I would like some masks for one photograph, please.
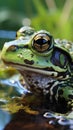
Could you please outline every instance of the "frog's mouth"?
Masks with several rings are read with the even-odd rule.
[[[24,71],[28,71],[28,73],[32,72],[36,73],[47,76],[50,78],[62,80],[65,80],[69,78],[69,74],[66,73],[68,72],[59,72],[52,70],[47,70],[46,68],[42,68],[41,70],[41,68],[37,68],[25,66],[21,66],[21,70],[18,66],[16,68],[18,67],[18,70],[26,72]]]
[[[21,72],[24,72],[25,74],[25,71],[28,71],[30,74],[31,72],[41,74],[47,76],[51,78],[60,80],[64,80],[68,79],[70,75],[69,74],[67,71],[63,72],[59,72],[54,70],[51,68],[38,68],[34,67],[30,66],[32,67],[26,65],[22,65],[17,63],[7,62],[3,60],[5,64],[11,66],[15,68]]]

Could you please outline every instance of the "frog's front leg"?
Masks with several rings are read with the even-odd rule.
[[[67,105],[67,109],[68,108],[72,109],[73,107],[73,79],[72,78],[68,79],[70,80],[62,81],[61,84],[59,84],[55,97],[57,101],[58,102],[65,101]]]

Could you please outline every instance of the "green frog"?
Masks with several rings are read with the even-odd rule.
[[[72,105],[73,101],[73,43],[69,41],[65,40],[55,39],[53,37],[49,32],[45,30],[35,31],[33,28],[29,27],[22,27],[19,31],[18,29],[17,35],[15,40],[5,43],[2,52],[1,57],[3,61],[6,65],[11,66],[17,69],[21,74],[23,76],[26,83],[26,89],[31,92],[35,95],[39,97],[44,96],[48,96],[48,100],[52,102],[56,102],[58,103],[63,101],[68,102],[68,103],[72,108],[73,104]]]

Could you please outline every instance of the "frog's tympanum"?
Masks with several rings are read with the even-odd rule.
[[[9,66],[12,66],[16,68],[23,76],[25,80],[26,84],[26,88],[36,95],[44,95],[42,96],[48,95],[50,101],[54,101],[58,102],[61,100],[69,101],[72,106],[73,98],[73,43],[66,40],[64,40],[54,39],[52,35],[48,32],[44,30],[37,31],[37,32],[33,29],[29,27],[22,27],[17,33],[16,40],[5,43],[5,44],[2,51],[2,58],[3,62]]]

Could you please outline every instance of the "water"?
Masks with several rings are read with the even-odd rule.
[[[45,108],[45,103],[42,103],[45,101],[39,97],[37,97],[37,98],[26,90],[27,89],[23,89],[23,88],[19,81],[19,75],[17,74],[7,79],[0,79],[0,130],[73,130],[73,112],[68,113],[66,114],[62,114],[56,113],[50,110],[46,107]],[[26,96],[23,96],[23,94],[26,95],[27,91],[28,93],[28,95]]]

